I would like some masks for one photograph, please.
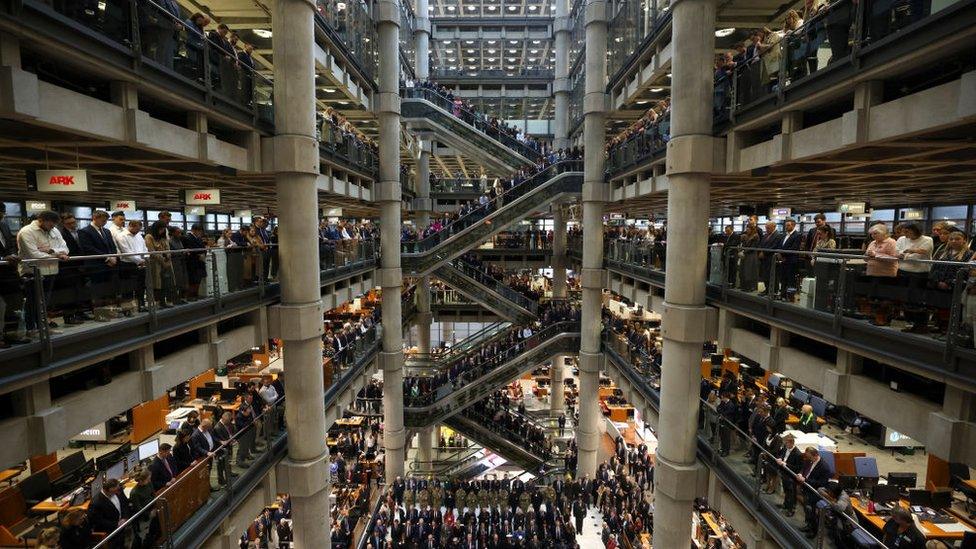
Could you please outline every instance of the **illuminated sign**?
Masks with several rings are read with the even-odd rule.
[[[252,211],[249,209],[245,209],[243,210],[235,210],[233,217],[238,218],[252,218]]]
[[[134,200],[115,200],[111,201],[108,211],[111,212],[121,211],[126,212],[132,212],[136,211],[136,204]]]
[[[923,219],[924,215],[924,210],[920,209],[906,209],[901,211],[901,218],[904,220],[919,220]]]
[[[839,212],[843,214],[856,215],[861,215],[865,214],[866,210],[866,202],[853,202],[851,203],[841,203],[838,209]]]
[[[220,193],[219,189],[191,189],[185,191],[185,203],[188,205],[213,205],[220,204]]]
[[[40,192],[88,192],[87,170],[39,170],[35,172],[35,182],[36,190]]]
[[[330,207],[322,208],[322,213],[323,217],[340,217],[344,214],[342,208]]]
[[[775,207],[770,209],[769,218],[783,218],[790,217],[792,213],[791,208],[781,208]]]
[[[201,206],[192,206],[184,208],[185,215],[191,215],[200,216],[205,215],[205,207]]]
[[[82,441],[86,441],[103,442],[108,440],[108,431],[106,423],[102,423],[85,430],[73,437],[71,440]]]
[[[885,429],[884,444],[885,447],[914,447],[919,448],[924,446],[921,443],[903,434],[888,428]]]
[[[26,203],[26,211],[29,213],[38,213],[43,211],[50,210],[50,203],[47,201],[28,200]]]

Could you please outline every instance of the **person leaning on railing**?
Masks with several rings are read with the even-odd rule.
[[[948,332],[949,327],[952,296],[959,281],[960,271],[968,267],[964,264],[973,262],[974,252],[968,248],[968,242],[967,235],[957,228],[953,227],[945,231],[947,235],[946,246],[940,248],[933,259],[947,263],[940,263],[933,265],[929,275],[928,287],[938,293],[945,294],[946,298],[936,305],[934,319],[940,333]],[[976,266],[971,265],[968,276],[963,275],[962,280],[970,279],[962,297],[966,310],[965,319],[971,323],[974,316],[974,291],[972,278],[976,271]],[[970,334],[958,334],[968,339]],[[943,303],[949,303],[948,309]],[[971,340],[967,345],[972,346]]]
[[[68,260],[69,248],[56,226],[61,217],[55,212],[47,210],[38,214],[36,219],[22,228],[17,235],[18,256],[22,261],[18,263],[18,271],[21,276],[26,278],[26,328],[30,338],[40,327],[42,322],[49,323],[48,318],[41,318],[40,302],[50,303],[54,280],[59,271],[59,261]],[[41,279],[39,285],[32,279],[38,275]],[[23,260],[39,260],[29,264]],[[51,329],[58,326],[51,322]],[[41,286],[39,296],[37,286]]]
[[[872,240],[868,245],[865,254],[867,258],[865,276],[870,285],[869,296],[873,317],[870,323],[881,326],[890,326],[893,307],[892,302],[885,295],[885,288],[897,284],[898,256],[896,241],[889,236],[887,226],[882,223],[872,225],[868,232]]]

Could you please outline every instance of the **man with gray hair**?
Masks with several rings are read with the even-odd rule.
[[[780,473],[784,495],[784,502],[780,507],[784,508],[786,516],[791,516],[795,513],[796,499],[796,474],[799,473],[802,466],[802,453],[795,445],[795,437],[791,434],[786,434],[783,438],[784,445],[776,457],[778,465],[785,470]]]

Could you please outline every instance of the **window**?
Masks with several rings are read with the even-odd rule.
[[[23,209],[20,203],[16,202],[4,202],[6,214],[3,220],[15,235],[25,222]]]

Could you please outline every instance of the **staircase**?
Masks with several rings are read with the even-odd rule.
[[[479,115],[463,108],[458,109],[449,99],[434,90],[425,88],[402,88],[401,93],[401,115],[403,124],[410,130],[422,133],[433,133],[437,140],[455,149],[464,156],[478,160],[494,172],[510,173],[523,166],[535,163],[540,157],[539,152],[497,128],[492,126]]]
[[[537,319],[538,303],[521,294],[503,283],[496,280],[476,266],[459,258],[443,264],[435,269],[432,274],[473,301],[480,304],[500,317],[517,324],[526,324]]]
[[[556,163],[539,172],[504,194],[501,200],[503,206],[495,208],[493,204],[476,210],[447,225],[439,232],[421,240],[401,243],[401,266],[405,276],[426,276],[445,263],[480,245],[494,235],[504,230],[533,213],[545,209],[553,202],[567,196],[579,194],[582,188],[582,161],[571,160]]]
[[[522,342],[523,351],[503,364],[455,389],[449,384],[440,388],[430,404],[405,406],[404,411],[404,423],[407,428],[427,427],[440,422],[482,399],[497,388],[556,355],[578,351],[580,339],[580,322],[560,322],[547,327]]]

